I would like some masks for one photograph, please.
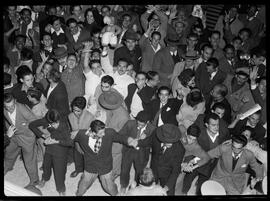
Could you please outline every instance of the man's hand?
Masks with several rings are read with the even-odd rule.
[[[138,139],[136,139],[129,137],[127,143],[128,141],[128,145],[134,147],[136,150],[138,143]]]
[[[53,139],[50,137],[49,137],[45,139],[44,143],[47,145],[53,144],[57,144],[60,142],[57,140]]]
[[[17,130],[15,126],[12,125],[8,128],[7,132],[7,136],[10,138],[14,135]]]
[[[91,50],[94,45],[93,41],[85,41],[84,43],[83,41],[84,49],[82,50],[83,54],[84,52],[88,52],[91,51]]]
[[[187,172],[192,172],[193,171],[193,167],[192,163],[182,163],[181,166],[182,171]]]
[[[33,29],[29,29],[28,32],[29,37],[32,38],[34,37],[34,30]]]
[[[45,63],[49,57],[49,54],[46,58],[45,51],[41,51],[40,54],[42,61],[43,62]]]
[[[164,194],[167,194],[167,191],[170,189],[166,186],[163,187]]]

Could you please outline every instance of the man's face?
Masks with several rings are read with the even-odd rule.
[[[138,129],[142,129],[147,123],[148,122],[142,122],[137,120],[137,127]]]
[[[216,33],[212,34],[210,38],[210,42],[212,46],[218,46],[219,44],[220,39],[220,35]]]
[[[42,71],[45,77],[47,77],[48,74],[52,68],[52,65],[46,64],[44,64]]]
[[[70,55],[67,59],[67,67],[71,69],[74,69],[76,65],[76,57],[74,55]]]
[[[26,40],[24,38],[20,37],[19,36],[16,40],[16,44],[15,42],[16,47],[18,50],[22,50],[25,45]]]
[[[107,83],[103,82],[101,82],[101,88],[102,92],[106,92],[111,90],[111,86]]]
[[[93,72],[94,73],[99,76],[102,74],[102,68],[100,63],[96,62],[92,64],[91,67],[91,68]]]
[[[33,84],[34,78],[32,74],[28,74],[30,75],[25,75],[21,80],[26,87],[27,85],[28,89],[29,87],[33,87]]]
[[[94,44],[99,44],[100,42],[100,36],[99,38],[100,33],[97,33],[92,36],[92,40],[94,41]]]
[[[75,6],[73,9],[73,13],[75,16],[79,16],[81,14],[81,10],[80,6]]]
[[[213,74],[212,73],[217,71],[217,68],[214,68],[213,65],[208,65],[207,64],[206,69],[209,74]]]
[[[27,25],[30,24],[31,20],[31,15],[29,11],[27,10],[25,10],[22,14],[22,18],[26,25],[27,23]]]
[[[254,127],[257,125],[260,120],[260,115],[255,113],[253,114],[248,117],[248,121],[251,126]]]
[[[146,81],[146,76],[142,74],[138,74],[135,79],[135,81],[138,87],[141,88],[145,85]]]
[[[216,134],[218,133],[219,129],[219,119],[215,120],[210,118],[209,121],[209,123],[206,123],[207,130],[211,133]]]
[[[197,138],[196,137],[191,135],[187,135],[187,140],[188,144],[191,144],[195,142]]]
[[[107,7],[103,7],[105,8],[102,8],[101,12],[103,17],[105,16],[109,16],[110,14],[110,12],[108,8]]]
[[[81,115],[83,111],[83,110],[77,107],[78,106],[73,106],[72,111],[77,118],[79,118]]]
[[[88,11],[86,17],[88,24],[92,24],[94,21],[94,17],[92,11]]]
[[[249,37],[249,33],[246,31],[242,31],[239,35],[239,37],[243,40],[241,41],[246,41]]]
[[[79,30],[78,27],[77,23],[73,22],[75,23],[70,23],[69,26],[70,33],[73,35],[77,34]]]
[[[48,13],[50,16],[58,14],[57,13],[57,11],[55,7],[51,7],[48,12]]]
[[[219,91],[220,91],[220,88],[218,86],[214,86],[214,87],[210,93],[212,97],[213,97],[215,101],[220,100],[222,98],[223,98]]]
[[[159,76],[160,75],[156,75],[156,77],[155,75],[151,81],[152,81],[152,84],[154,87],[157,86],[160,81]]]
[[[129,26],[131,22],[131,18],[128,16],[124,16],[123,20],[122,25],[124,28],[128,28],[128,26]]]
[[[202,55],[203,59],[207,60],[212,57],[213,51],[213,49],[208,47],[204,48],[204,49],[202,53]]]
[[[229,15],[230,19],[235,18],[238,12],[237,13],[237,8],[231,8],[229,11]]]
[[[266,58],[263,56],[259,56],[258,58],[255,54],[251,60],[251,63],[254,65],[259,66],[257,65],[263,64]]]
[[[60,31],[61,25],[60,20],[56,20],[52,23],[54,24],[52,25],[54,30],[56,31]]]
[[[127,64],[128,66],[127,62],[123,61],[119,61],[118,64],[117,70],[120,76],[121,75],[122,75],[126,73],[127,69]]]
[[[57,122],[55,122],[51,123],[51,126],[55,129],[57,129],[59,127],[60,123],[59,121]]]
[[[151,44],[155,47],[157,47],[160,42],[160,38],[161,39],[159,35],[156,34],[155,33],[151,39]]]
[[[161,90],[159,94],[159,97],[162,104],[166,104],[168,101],[169,95],[169,91],[165,90]]]
[[[194,64],[194,60],[192,59],[186,59],[185,62],[185,67],[192,67]]]
[[[190,47],[194,48],[198,42],[198,41],[197,37],[189,37],[187,40],[187,46]]]
[[[96,133],[96,136],[100,138],[104,137],[105,135],[105,129],[102,129],[97,132],[99,133]]]
[[[214,110],[214,113],[218,115],[220,118],[220,119],[223,118],[225,111],[225,109],[217,108]]]
[[[198,34],[196,35],[201,36],[203,34],[203,30],[201,28],[197,27],[196,26],[193,30],[193,33]]]
[[[243,85],[248,79],[249,78],[243,75],[236,74],[236,78],[238,86],[239,85]]]
[[[248,140],[249,141],[251,137],[251,133],[250,130],[246,130],[242,132],[242,133]]]
[[[50,36],[48,35],[44,35],[43,38],[42,43],[43,41],[44,47],[51,47],[53,42]]]
[[[67,62],[67,56],[63,57],[62,57],[58,59],[57,59],[59,64],[62,66],[65,66]]]
[[[266,92],[266,80],[264,79],[262,79],[259,84],[258,87],[259,91],[261,94],[265,94]]]
[[[233,153],[237,155],[241,153],[243,149],[243,145],[239,143],[236,142],[232,142],[232,149]]]
[[[176,32],[178,35],[182,35],[182,34],[185,29],[185,27],[183,23],[179,22],[175,24],[175,28]]]
[[[235,57],[235,51],[231,48],[227,48],[225,52],[225,55],[226,59],[231,60]]]
[[[242,41],[238,39],[239,40],[234,40],[232,44],[234,46],[235,50],[239,50],[241,47],[241,45]]]
[[[127,39],[125,42],[126,46],[129,50],[130,51],[134,50],[135,49],[136,41],[134,40]]]
[[[9,113],[13,113],[15,109],[15,99],[14,99],[8,103],[4,102],[4,107]]]
[[[92,55],[91,60],[100,60],[100,53],[98,52],[93,52]]]

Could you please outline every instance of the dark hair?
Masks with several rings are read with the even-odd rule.
[[[242,147],[246,146],[247,142],[248,142],[246,137],[244,135],[234,134],[236,135],[232,135],[232,142],[234,142],[244,145]]]
[[[73,5],[71,6],[70,7],[70,13],[73,14],[74,7],[79,6],[82,11],[82,7],[79,5]]]
[[[23,65],[19,67],[16,72],[18,79],[25,79],[23,78],[27,75],[33,75],[33,73],[28,66],[24,65]]]
[[[239,35],[243,32],[247,32],[249,35],[249,39],[252,35],[252,31],[248,28],[243,28],[239,31]]]
[[[114,81],[113,77],[109,76],[110,75],[106,75],[101,78],[101,83],[108,83],[111,87],[114,83]]]
[[[68,58],[71,56],[74,56],[77,62],[77,57],[75,53],[68,53],[67,59]]]
[[[50,123],[55,123],[59,121],[60,121],[60,115],[58,111],[54,109],[52,109],[48,111],[45,116],[46,120]]]
[[[53,82],[58,83],[61,79],[61,73],[57,70],[53,68],[50,72],[49,70],[48,77],[49,80],[50,78]]]
[[[153,172],[151,168],[146,167],[146,168],[143,169],[143,173],[140,176],[140,184],[142,184],[144,186],[151,186],[155,180],[155,178]]]
[[[8,57],[4,56],[3,57],[3,65],[11,66],[10,65],[10,59]]]
[[[190,106],[193,107],[198,104],[202,102],[203,102],[203,97],[201,91],[197,88],[195,88],[191,90],[189,94],[188,92],[186,99],[186,103]]]
[[[213,68],[217,68],[219,66],[219,62],[218,59],[217,59],[213,57],[212,57],[208,59],[206,63],[207,66],[213,66]]]
[[[258,57],[265,57],[266,59],[266,50],[261,48],[255,48],[251,50],[251,55],[255,55],[258,59]]]
[[[169,87],[165,86],[162,86],[158,88],[158,94],[160,94],[162,90],[167,90],[169,93],[169,95],[171,91]]]
[[[12,101],[13,99],[14,101],[14,98],[12,94],[13,93],[4,93],[4,103],[8,103]]]
[[[105,124],[101,121],[99,120],[95,120],[91,122],[90,127],[91,131],[95,133],[98,133],[98,131],[104,129],[105,128]]]
[[[256,83],[259,83],[263,80],[267,81],[266,76],[261,76],[263,77],[260,77],[256,79]]]
[[[31,10],[27,8],[23,8],[20,12],[20,15],[24,15],[22,14],[26,11],[28,11],[30,14],[31,17],[32,11]]]
[[[254,128],[253,128],[249,126],[246,125],[240,129],[240,133],[242,134],[243,132],[247,130],[251,132],[251,137],[254,132]]]
[[[247,78],[250,76],[245,72],[241,70],[238,71],[234,74],[239,75],[241,75],[246,77]]]
[[[126,62],[128,66],[130,64],[130,60],[129,62],[126,58],[119,58],[117,62],[118,65],[120,61],[125,62]]]
[[[86,23],[87,19],[86,21],[87,15],[87,13],[91,11],[93,14],[93,8],[87,8],[84,13],[85,21]],[[93,16],[94,20],[95,20],[94,14]]]
[[[92,37],[96,34],[102,31],[101,30],[100,28],[94,28],[91,33],[91,37]]]
[[[126,13],[124,14],[123,14],[121,18],[122,18],[122,21],[126,16],[129,17],[131,20],[132,18],[132,16],[130,14]]]
[[[184,69],[180,74],[178,77],[178,79],[183,86],[186,87],[187,87],[188,82],[192,79],[195,75],[194,71],[190,69]]]
[[[77,24],[78,23],[76,19],[72,18],[70,18],[66,21],[66,25],[68,28],[71,23],[76,23]]]
[[[40,101],[41,95],[42,97],[42,92],[38,89],[34,87],[30,87],[27,91],[27,95],[31,96],[31,97],[36,99],[36,100]]]
[[[71,103],[71,108],[75,107],[73,106],[77,107],[82,110],[86,107],[86,99],[82,96],[77,96],[79,97],[75,97]]]
[[[91,55],[92,57],[93,53],[98,52],[100,55],[101,51],[97,48],[93,48],[95,49],[92,49]]]
[[[148,71],[147,74],[147,79],[149,80],[153,80],[156,75],[159,75],[158,72],[154,71]]]
[[[90,67],[92,70],[92,65],[95,63],[99,63],[100,65],[100,60],[94,59],[95,60],[91,60],[90,63]]]
[[[152,39],[153,35],[159,35],[160,39],[161,37],[161,33],[158,31],[154,31],[151,33],[151,37]]]
[[[218,94],[219,94],[223,97],[225,97],[228,93],[228,89],[226,85],[221,83],[222,84],[218,84],[214,85],[219,87]]]
[[[218,115],[214,113],[210,112],[210,113],[205,115],[204,120],[204,124],[207,124],[205,123],[209,124],[210,119],[217,120],[219,120],[220,119]]]
[[[260,115],[261,117],[262,112],[263,111],[259,110],[252,114],[253,116],[253,114]],[[251,115],[250,114],[250,116],[251,116]]]
[[[141,71],[140,71],[136,73],[136,78],[138,74],[139,75],[140,73],[140,75],[144,75],[145,77],[146,78],[147,78],[147,74],[145,72]]]
[[[4,73],[4,87],[6,85],[10,85],[11,84],[12,76],[9,74],[5,72]]]
[[[15,36],[15,41],[14,39],[15,43],[19,38],[23,38],[26,43],[26,36],[21,34],[19,34]]]
[[[221,34],[220,31],[216,30],[214,30],[213,32],[212,30],[211,36],[214,34],[218,34],[220,38]]]
[[[190,125],[187,130],[187,135],[190,135],[198,138],[200,135],[201,131],[199,126],[193,123],[193,124]]]
[[[223,49],[224,52],[228,51],[226,50],[228,49],[232,49],[234,52],[235,50],[234,46],[230,44],[226,44],[224,48]]]
[[[232,41],[233,42],[237,40],[240,40],[242,43],[242,39],[238,36],[237,36],[233,38]]]
[[[33,51],[31,49],[24,47],[23,47],[21,51],[21,58],[27,60],[33,59]]]
[[[201,47],[200,50],[205,51],[206,48],[209,48],[213,50],[213,49],[212,45],[208,43],[204,43]]]
[[[42,35],[41,40],[43,40],[43,37],[46,36],[50,36],[51,40],[52,38],[52,34],[48,32],[44,31]]]
[[[49,5],[45,7],[45,12],[48,13],[49,13],[49,10],[52,9],[56,9],[56,6],[54,5]]]
[[[187,37],[188,40],[189,38],[193,37],[197,38],[198,41],[199,36],[195,33],[190,33]]]
[[[216,102],[212,107],[211,109],[215,111],[216,107],[217,108],[224,110],[225,110],[225,106],[224,103],[220,102]]]
[[[56,16],[54,15],[50,17],[50,22],[52,26],[54,22],[58,20],[59,20],[59,21],[61,25],[61,21],[59,16]]]

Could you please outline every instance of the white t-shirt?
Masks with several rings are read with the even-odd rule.
[[[138,90],[137,88],[133,96],[130,109],[131,109],[131,115],[135,117],[136,117],[139,112],[143,110],[142,101],[138,94],[137,95]]]
[[[85,84],[85,94],[87,97],[94,96],[96,88],[100,83],[101,82],[101,78],[105,75],[103,73],[99,78],[99,76],[95,74],[90,70],[88,73],[83,72],[85,76],[86,79]]]
[[[114,87],[124,98],[124,100],[127,96],[128,92],[128,85],[132,83],[135,83],[134,79],[130,76],[126,74],[120,75],[118,74],[120,73],[116,72],[112,75],[114,80],[115,85]]]

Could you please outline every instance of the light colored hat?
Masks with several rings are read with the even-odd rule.
[[[204,182],[201,187],[201,191],[202,195],[226,195],[226,193],[224,187],[219,183],[213,180],[208,180]]]
[[[107,91],[109,92],[104,92],[99,96],[98,100],[101,106],[106,109],[111,110],[117,109],[118,108],[122,105],[123,101],[123,99],[120,94],[112,91]]]

